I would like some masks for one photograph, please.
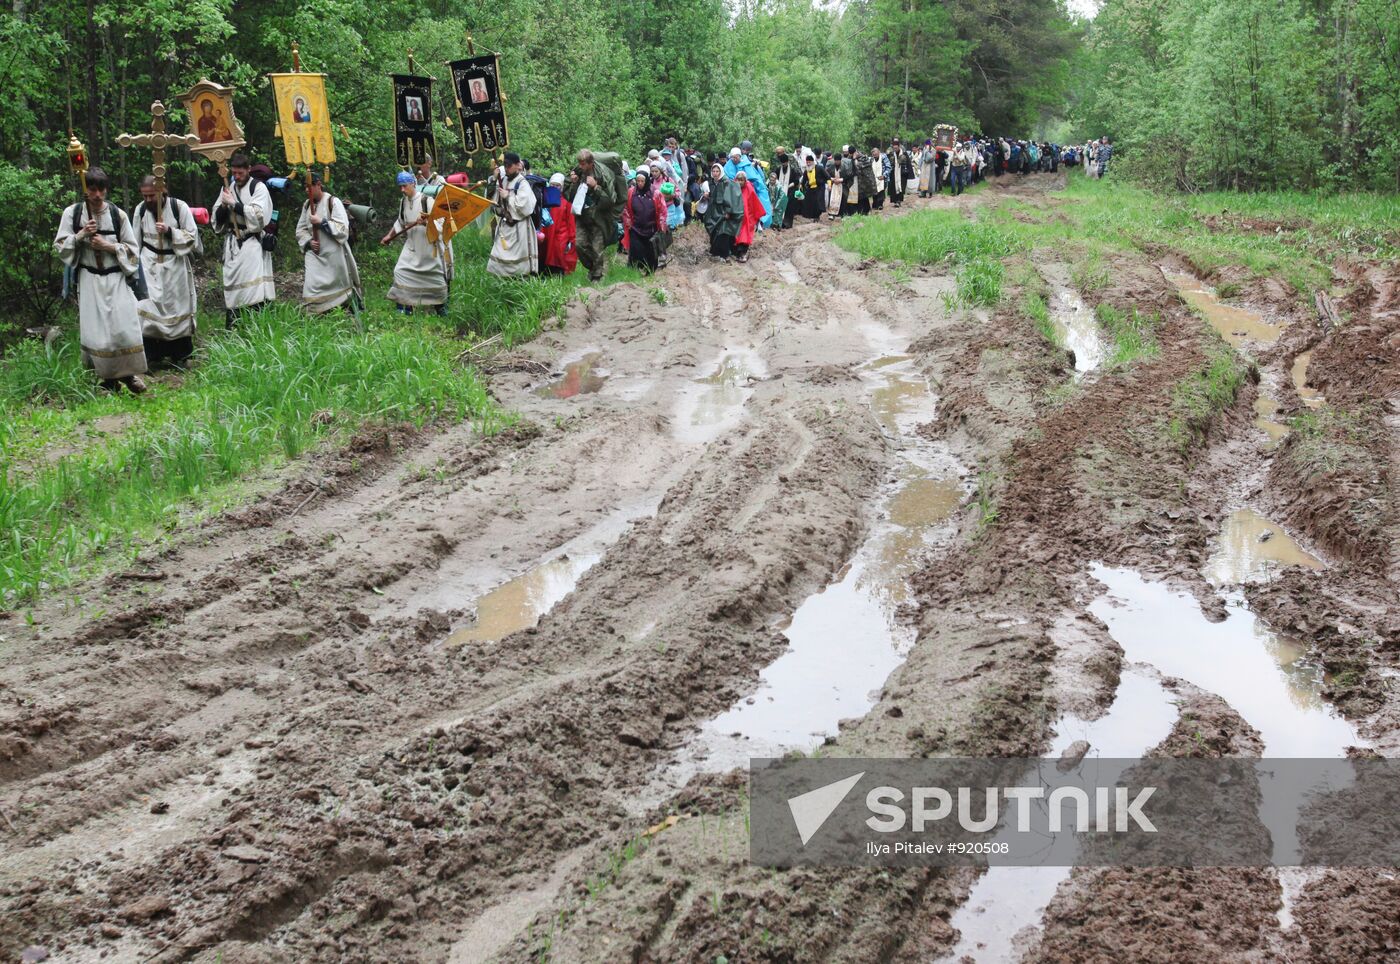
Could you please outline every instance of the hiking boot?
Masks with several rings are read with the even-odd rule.
[[[137,395],[143,394],[148,389],[143,380],[137,375],[131,375],[120,380],[132,394]]]

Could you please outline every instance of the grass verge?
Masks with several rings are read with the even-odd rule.
[[[347,314],[306,317],[294,303],[278,302],[227,333],[218,304],[202,312],[195,365],[186,374],[151,377],[147,395],[107,394],[80,364],[74,317],[54,345],[22,341],[5,353],[0,381],[0,608],[11,608],[88,573],[106,559],[134,557],[183,523],[241,499],[240,480],[275,468],[325,441],[345,440],[365,424],[476,420],[486,432],[510,421],[490,401],[477,374],[456,362],[464,337],[474,342],[498,335],[502,348],[533,338],[587,280],[582,270],[567,277],[505,280],[485,272],[490,237],[472,231],[458,236],[452,298],[446,315],[399,315],[386,297],[397,249],[364,245],[356,252],[367,292],[362,331]],[[604,284],[643,278],[614,258]]]
[[[191,511],[216,507],[232,495],[228,483],[299,455],[326,437],[347,434],[368,421],[423,423],[433,419],[499,418],[475,373],[454,364],[455,344],[405,327],[370,324],[363,334],[348,329],[348,318],[306,318],[294,306],[279,304],[249,318],[237,331],[206,344],[202,363],[179,382],[157,381],[143,398],[97,392],[89,375],[78,368],[76,343],[68,338],[49,348],[30,341],[16,347],[0,383],[0,409],[4,414],[0,445],[6,459],[0,484],[0,599],[8,607],[71,579],[100,553],[113,549],[134,555]],[[103,418],[114,430],[86,435]],[[51,406],[26,403],[38,391]]]

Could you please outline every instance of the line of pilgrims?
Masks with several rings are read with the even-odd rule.
[[[96,166],[85,174],[86,196],[63,211],[53,245],[69,283],[77,288],[81,361],[111,390],[123,387],[138,395],[147,389],[141,376],[158,364],[184,365],[193,353],[198,303],[193,260],[205,253],[194,209],[178,198],[158,192],[156,179],[149,174],[138,183],[142,199],[129,214],[109,201],[110,178]],[[268,184],[272,171],[237,153],[229,161],[230,181],[222,187],[207,221],[221,241],[221,269],[227,328],[234,328],[243,315],[277,299],[272,254],[276,243],[275,206]],[[321,174],[311,172],[294,234],[304,262],[301,304],[308,313],[319,314],[343,307],[358,315],[363,303],[362,282],[351,245],[352,225],[345,203],[327,190]],[[402,173],[414,187],[406,190],[393,231],[406,236],[388,297],[403,310],[443,311],[452,274],[452,246],[428,241],[418,187],[441,182],[429,158],[415,173]]]
[[[800,145],[791,153],[779,146],[772,161],[760,164],[749,141],[711,158],[670,138],[634,168],[615,153],[580,150],[573,171],[543,180],[517,154],[508,151],[484,188],[494,214],[488,272],[504,277],[570,273],[581,262],[593,282],[603,278],[610,248],[620,246],[631,264],[649,273],[665,266],[675,230],[697,219],[705,226],[713,258],[743,262],[761,230],[790,228],[798,215],[814,220],[900,205],[909,189],[927,198],[947,184],[957,194],[986,167],[993,175],[1016,170],[1003,159],[1019,153],[1005,141],[964,139],[950,152],[928,142],[912,153],[896,137],[887,153],[844,147],[838,156]],[[54,246],[78,292],[81,357],[107,388],[144,392],[141,375],[157,363],[184,364],[193,352],[198,306],[193,260],[204,252],[195,212],[181,200],[159,192],[151,175],[139,182],[142,199],[129,215],[106,200],[111,185],[105,172],[94,167],[86,176],[86,196],[62,213]],[[278,298],[273,273],[276,217],[267,168],[238,153],[230,159],[231,180],[222,187],[209,219],[219,239],[227,327],[234,328],[243,314]],[[398,172],[399,201],[394,224],[379,243],[403,239],[387,297],[402,312],[445,313],[456,262],[451,243],[429,229],[435,195],[447,182],[428,157],[414,172]],[[353,227],[345,204],[312,173],[294,234],[304,261],[302,306],[314,315],[345,307],[357,316],[363,304],[362,284],[351,244]]]

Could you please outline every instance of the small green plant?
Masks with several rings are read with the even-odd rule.
[[[979,528],[986,529],[995,524],[998,514],[994,499],[995,476],[990,471],[979,472],[976,502],[979,512]]]
[[[1173,386],[1171,415],[1168,424],[1168,434],[1176,446],[1183,451],[1203,438],[1214,418],[1233,403],[1247,375],[1246,365],[1224,342],[1217,342],[1210,351],[1205,366],[1190,373]]]

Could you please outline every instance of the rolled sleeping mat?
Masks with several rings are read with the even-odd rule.
[[[367,224],[373,221],[376,216],[376,212],[370,205],[354,204],[345,204],[346,210],[350,217],[360,224]]]
[[[452,185],[463,188],[467,188],[470,183],[469,176],[464,172],[457,172],[446,176],[445,180]]]

